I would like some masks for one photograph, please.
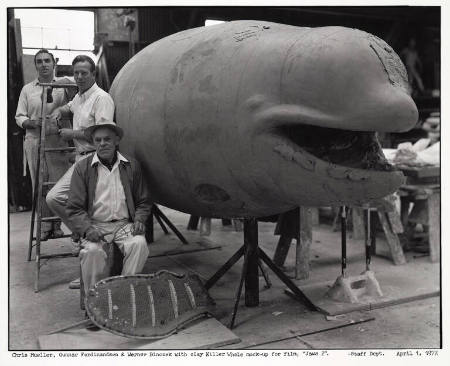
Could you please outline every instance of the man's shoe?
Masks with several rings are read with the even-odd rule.
[[[91,331],[99,331],[100,329],[100,328],[90,321],[86,326],[86,330]]]
[[[59,228],[55,228],[52,233],[52,238],[60,238],[64,236],[64,232]]]
[[[99,331],[100,329],[99,327],[92,322],[87,314],[87,312],[85,312],[85,319],[89,319],[89,321],[86,326],[86,330],[91,331]]]
[[[71,249],[72,253],[74,256],[78,256],[81,250],[81,244],[79,240],[74,240],[72,237],[71,242]]]
[[[52,237],[52,231],[50,230],[46,231],[41,232],[41,241],[46,241]]]
[[[74,280],[69,283],[69,289],[80,289],[80,278],[78,278]]]

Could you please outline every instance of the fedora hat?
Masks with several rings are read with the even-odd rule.
[[[102,121],[98,123],[85,129],[84,131],[87,138],[92,140],[92,136],[96,129],[103,127],[104,127],[108,128],[112,130],[121,138],[123,137],[123,130],[119,127],[118,127],[114,121]]]

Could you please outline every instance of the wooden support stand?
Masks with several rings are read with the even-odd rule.
[[[249,307],[258,306],[259,304],[259,286],[258,263],[259,259],[258,250],[258,228],[256,219],[251,219],[245,224],[244,222],[244,257],[247,264],[247,270],[245,274],[245,305]]]
[[[261,268],[261,261],[263,261],[287,287],[294,293],[295,297],[311,310],[316,310],[315,306],[304,294],[272,261],[258,245],[258,228],[256,219],[244,219],[244,245],[210,278],[205,284],[206,289],[210,288],[244,255],[244,260],[243,269],[239,286],[237,291],[235,305],[231,321],[230,328],[233,328],[235,318],[243,284],[245,283],[245,305],[251,307],[259,305],[259,285],[258,268]]]
[[[310,249],[312,241],[313,209],[309,207],[300,207],[283,214],[282,215],[277,225],[280,237],[274,256],[274,262],[277,266],[282,267],[288,254],[289,249],[291,245],[292,239],[296,238],[296,252],[295,275],[295,279],[305,279],[309,278],[309,267]]]
[[[280,237],[275,251],[274,258],[273,260],[276,265],[280,267],[283,267],[285,261],[289,251],[291,244],[293,238],[289,236],[284,235],[280,235]]]

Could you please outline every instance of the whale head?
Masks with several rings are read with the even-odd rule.
[[[314,36],[313,42],[306,35],[286,54],[278,85],[266,91],[259,89],[261,93],[250,95],[239,109],[241,145],[249,147],[247,154],[241,152],[242,160],[247,156],[251,159],[244,164],[249,167],[248,174],[256,187],[259,195],[264,196],[271,205],[282,202],[292,206],[360,205],[380,199],[393,192],[404,182],[404,175],[385,160],[378,138],[378,132],[402,132],[411,129],[418,121],[418,111],[410,95],[406,71],[399,57],[385,42],[374,36],[358,30],[339,27],[327,27],[309,36]],[[248,74],[249,79],[257,76]],[[304,52],[307,43],[308,54]]]

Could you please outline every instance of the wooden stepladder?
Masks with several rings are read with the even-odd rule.
[[[36,262],[34,288],[35,292],[39,292],[39,285],[40,269],[42,265],[41,260],[46,259],[69,257],[75,256],[72,252],[41,255],[42,229],[42,223],[47,222],[61,222],[60,218],[56,216],[43,216],[42,211],[45,195],[49,187],[53,186],[58,181],[44,181],[46,174],[46,166],[45,161],[47,154],[64,153],[69,153],[75,151],[75,147],[46,147],[47,103],[51,103],[51,88],[62,88],[77,87],[73,84],[39,83],[42,88],[42,107],[41,111],[42,123],[40,130],[40,135],[38,151],[38,156],[36,168],[35,187],[33,194],[32,210],[30,227],[28,253],[28,261],[31,261],[32,250],[35,246],[35,264]],[[68,234],[61,237],[64,238],[72,236]],[[34,235],[35,224],[36,226],[36,235]]]

